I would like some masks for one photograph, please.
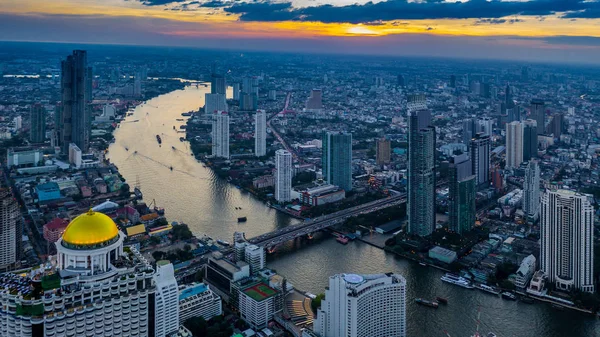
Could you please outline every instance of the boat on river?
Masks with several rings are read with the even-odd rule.
[[[505,299],[515,301],[517,300],[516,294],[515,296],[513,293],[506,291],[501,294],[502,298]]]
[[[156,137],[157,141],[159,145],[162,144],[162,140],[160,136],[160,135],[157,134]]]
[[[247,221],[247,217],[243,216],[245,217],[238,217],[237,222],[238,220],[238,223],[242,222],[246,222]]]
[[[436,297],[436,301],[439,303],[446,304],[448,303],[448,300],[446,298],[442,297],[438,297],[440,296]]]
[[[447,273],[445,275],[441,277],[441,280],[445,282],[460,286],[464,288],[470,289],[474,288],[470,281],[462,277],[453,274]]]
[[[339,236],[336,238],[336,242],[337,241],[340,243],[345,245],[346,244],[349,242],[348,238],[347,238],[343,236]]]
[[[499,295],[501,291],[491,286],[489,286],[485,284],[476,284],[475,287],[476,288],[485,292],[492,293],[490,294]]]
[[[439,305],[438,303],[434,301],[430,301],[420,298],[416,298],[415,301],[416,303],[424,306],[431,307],[437,309]]]

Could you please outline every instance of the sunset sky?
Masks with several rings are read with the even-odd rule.
[[[182,46],[249,50],[263,50],[376,54],[393,55],[418,55],[596,63],[600,64],[600,0],[515,0],[511,1],[483,0],[390,0],[384,1],[320,0],[108,0],[0,0],[0,41],[38,41]]]

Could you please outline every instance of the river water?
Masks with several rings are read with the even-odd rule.
[[[475,332],[478,309],[480,309],[481,333],[495,332],[500,337],[533,337],[600,336],[600,320],[570,311],[557,311],[546,304],[538,303],[531,305],[507,301],[476,290],[469,290],[440,282],[441,271],[401,259],[361,242],[352,242],[344,246],[324,234],[317,234],[313,240],[297,240],[286,244],[268,257],[268,266],[287,278],[296,288],[315,293],[323,293],[330,275],[343,272],[362,273],[397,272],[407,278],[407,314],[408,334],[413,337],[445,336],[444,329],[452,337],[469,337]],[[298,221],[267,207],[248,194],[219,179],[192,156],[188,143],[178,141],[184,134],[172,129],[185,124],[181,113],[197,109],[204,105],[204,95],[210,88],[189,86],[155,98],[136,108],[133,116],[128,117],[115,132],[115,142],[110,146],[108,158],[114,163],[131,186],[139,182],[147,204],[154,200],[159,207],[164,207],[169,220],[187,223],[196,235],[206,234],[212,237],[231,241],[234,231],[243,231],[250,237],[292,224]],[[449,303],[436,310],[419,306],[412,302],[416,296],[431,299],[441,295],[449,299]],[[247,216],[248,222],[241,224],[236,223],[239,216]],[[162,146],[157,145],[156,134],[162,137]]]

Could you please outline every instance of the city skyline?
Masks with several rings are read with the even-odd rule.
[[[315,3],[307,1],[279,2],[270,1],[244,2],[173,0],[129,1],[121,0],[82,2],[74,0],[43,2],[36,0],[19,1],[9,0],[0,4],[0,40],[23,41],[174,46],[246,50],[393,55],[506,59],[547,62],[588,63],[599,64],[600,54],[600,2],[549,0],[514,1],[492,1],[471,0],[466,2],[442,1],[386,1],[374,3],[363,1],[354,4],[349,1],[332,0]]]

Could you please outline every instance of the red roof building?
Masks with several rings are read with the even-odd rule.
[[[53,243],[57,242],[65,230],[69,223],[66,219],[56,218],[43,226],[43,235],[45,239],[49,242]]]

